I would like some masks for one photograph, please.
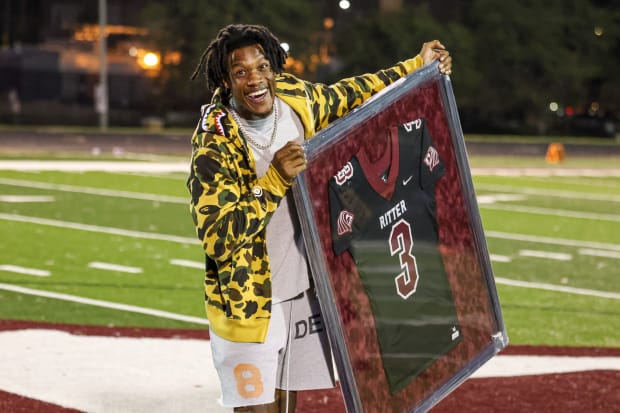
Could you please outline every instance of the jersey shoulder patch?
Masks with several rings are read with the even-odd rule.
[[[337,184],[341,186],[342,185],[352,178],[354,173],[354,169],[352,164],[351,162],[347,162],[337,173],[333,178]]]

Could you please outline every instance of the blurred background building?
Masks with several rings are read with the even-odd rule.
[[[439,38],[449,47],[454,59],[453,84],[465,132],[499,133],[617,135],[620,99],[620,10],[609,0],[561,2],[546,4],[528,1],[454,0],[266,0],[259,2],[236,0],[201,2],[189,0],[1,0],[0,5],[0,123],[97,125],[97,88],[101,80],[99,1],[105,1],[107,11],[105,31],[110,126],[138,126],[154,120],[166,126],[193,127],[198,106],[209,100],[202,80],[187,80],[203,51],[222,25],[235,22],[250,22],[269,26],[290,51],[286,69],[309,80],[329,83],[343,77],[377,70],[418,53],[423,41]]]

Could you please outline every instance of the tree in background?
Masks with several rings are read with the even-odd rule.
[[[145,8],[142,18],[156,44],[164,50],[174,50],[180,52],[182,58],[178,64],[168,65],[164,62],[161,75],[160,110],[199,110],[199,105],[210,101],[203,79],[189,80],[201,56],[209,43],[223,26],[234,23],[262,24],[270,28],[282,42],[286,42],[291,46],[290,54],[298,59],[307,59],[311,35],[321,27],[322,18],[320,5],[311,2],[278,0],[266,0],[259,2],[251,2],[239,0],[229,0],[225,2],[199,2],[192,0],[177,0],[173,2],[167,1],[152,2]]]
[[[450,48],[455,64],[452,79],[464,130],[522,133],[548,133],[558,115],[549,110],[550,102],[556,102],[560,107],[589,108],[593,102],[611,111],[620,109],[620,90],[618,77],[611,74],[618,72],[620,61],[620,11],[607,1],[592,2],[585,0],[539,2],[532,0],[513,2],[499,2],[491,0],[475,0],[465,5],[459,2],[443,0],[432,4],[432,14],[429,10],[430,2],[414,7],[403,6],[401,10],[389,13],[374,13],[352,16],[336,34],[339,54],[344,64],[341,74],[371,71],[414,53],[423,40],[439,38]],[[450,13],[450,19],[442,21],[441,5],[457,9],[458,13]]]
[[[570,0],[499,2],[491,0],[446,0],[403,2],[400,10],[382,13],[376,8],[359,8],[338,12],[335,1],[267,0],[256,2],[233,0],[206,4],[192,0],[152,1],[145,10],[144,21],[159,46],[165,49],[181,51],[182,59],[178,65],[164,65],[160,94],[160,110],[192,110],[209,99],[201,81],[189,82],[188,78],[208,43],[223,25],[236,22],[264,24],[291,46],[291,55],[300,64],[296,67],[302,77],[328,83],[344,76],[374,71],[417,53],[423,41],[437,38],[442,40],[451,51],[455,64],[452,80],[464,130],[486,132],[539,133],[553,132],[554,123],[565,119],[550,111],[550,102],[556,102],[560,109],[569,105],[577,110],[592,110],[595,102],[600,114],[620,111],[620,81],[616,75],[620,68],[620,11],[611,0]],[[329,26],[324,17],[332,17]]]
[[[336,31],[338,53],[343,62],[342,70],[333,74],[329,81],[353,74],[372,72],[417,54],[425,41],[439,39],[449,48],[455,63],[455,69],[451,76],[459,106],[468,107],[476,107],[476,94],[483,80],[476,61],[474,46],[475,42],[474,33],[460,21],[456,20],[441,22],[432,14],[427,3],[414,7],[404,6],[398,11],[353,16],[349,21],[343,21]]]
[[[566,106],[579,107],[602,98],[594,86],[598,79],[606,77],[605,71],[609,61],[608,50],[613,39],[602,39],[594,33],[596,27],[609,26],[609,17],[617,12],[596,7],[586,0],[537,2],[533,0],[514,2],[497,2],[489,0],[474,0],[465,22],[473,30],[476,41],[474,46],[477,65],[485,81],[476,94],[477,108],[486,119],[496,119],[513,123],[525,132],[545,133],[550,122],[549,104],[554,101],[561,107]]]

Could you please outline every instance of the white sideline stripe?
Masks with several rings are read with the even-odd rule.
[[[42,189],[84,194],[106,196],[153,201],[182,204],[189,204],[189,197],[186,198],[126,191],[111,190],[89,187],[60,184],[56,184],[41,182],[15,179],[0,178],[0,184],[14,186],[30,188]]]
[[[56,220],[25,216],[14,214],[10,214],[0,213],[0,219],[44,225],[56,227],[87,231],[92,232],[104,233],[137,238],[167,241],[185,244],[191,244],[199,242],[197,238],[184,237],[178,236],[161,234],[127,230],[119,228],[106,227]]]
[[[92,262],[88,264],[89,269],[90,268],[105,270],[122,272],[138,274],[136,273],[142,273],[144,269],[137,267],[132,267],[109,263],[99,262]]]
[[[30,268],[23,267],[14,265],[7,264],[5,265],[0,265],[0,270],[8,272],[18,273],[20,274],[36,276],[41,277],[46,277],[51,275],[50,271],[38,269]]]
[[[188,339],[75,335],[64,331],[45,329],[25,329],[0,331],[0,389],[34,399],[85,412],[98,413],[111,412],[154,413],[186,412],[232,413],[232,409],[221,407],[217,401],[221,393],[210,345],[206,340]],[[499,354],[487,361],[470,377],[477,378],[551,374],[599,370],[620,370],[620,357],[584,357],[504,355]],[[588,398],[589,394],[582,391],[578,396]]]
[[[572,260],[572,255],[564,253],[558,253],[545,251],[529,250],[520,250],[519,253],[520,256],[550,259],[564,261],[568,261]]]
[[[169,264],[185,267],[201,269],[205,270],[205,263],[201,262],[194,261],[181,259],[171,259]]]
[[[604,250],[590,249],[583,248],[578,250],[578,254],[586,255],[602,257],[620,259],[620,253],[618,252],[606,251]]]
[[[620,357],[554,356],[520,355],[503,355],[494,357],[485,364],[477,371],[472,374],[471,378],[496,377],[508,377],[534,375],[566,373],[572,372],[598,370],[620,370]]]
[[[510,205],[486,205],[484,204],[479,207],[483,209],[502,210],[528,213],[533,214],[559,216],[573,218],[620,222],[620,215],[612,214],[603,214],[572,211],[547,208],[533,207]]]
[[[163,318],[181,321],[209,325],[207,319],[178,314],[165,311],[112,302],[101,300],[88,298],[72,295],[28,288],[16,285],[0,283],[0,289],[28,295],[32,295],[42,297],[67,301],[117,310],[143,314]]]
[[[507,263],[512,261],[511,257],[502,255],[494,254],[490,254],[490,259],[493,261],[499,262],[503,262]]]
[[[13,203],[35,203],[52,202],[56,199],[52,196],[37,196],[15,195],[0,195],[0,202]]]
[[[582,295],[613,299],[620,300],[620,293],[609,292],[586,289],[549,284],[543,283],[522,281],[498,277],[494,277],[496,283],[525,288],[538,289]]]
[[[17,161],[6,161],[0,161],[0,170],[27,171],[94,171],[123,172],[189,172],[189,164],[181,162],[168,162],[164,163],[158,162],[107,161],[47,161],[39,160]]]
[[[548,237],[531,235],[508,233],[496,231],[484,231],[484,233],[487,237],[520,241],[558,245],[578,247],[584,247],[596,249],[620,251],[620,245],[586,241]]]
[[[620,202],[620,196],[585,192],[567,191],[547,189],[525,188],[519,188],[505,185],[489,184],[477,184],[474,188],[490,191],[516,193],[520,194],[535,195],[573,199],[594,200],[616,202]]]

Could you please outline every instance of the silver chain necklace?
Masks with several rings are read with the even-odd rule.
[[[269,142],[265,145],[258,143],[247,131],[241,121],[234,102],[231,98],[230,103],[231,110],[230,113],[248,142],[253,146],[258,149],[263,150],[267,150],[274,144],[277,134],[278,114],[277,103],[275,98],[273,104],[274,118],[274,122],[271,137]]]

